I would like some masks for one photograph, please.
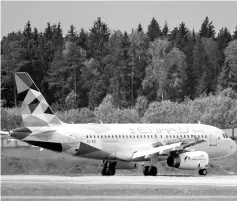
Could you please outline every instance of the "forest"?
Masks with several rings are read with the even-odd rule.
[[[70,26],[67,34],[63,33],[60,22],[56,24],[47,23],[45,30],[41,32],[28,21],[22,31],[12,32],[2,38],[1,43],[1,116],[6,117],[4,121],[12,120],[10,116],[14,115],[18,116],[18,112],[12,113],[19,105],[17,101],[16,89],[14,81],[14,72],[28,72],[52,108],[62,120],[68,122],[81,123],[98,122],[102,121],[106,123],[183,123],[199,121],[224,128],[237,126],[237,25],[234,32],[230,33],[227,27],[222,27],[217,33],[212,21],[207,17],[203,21],[199,30],[191,30],[182,22],[171,30],[167,21],[162,28],[156,19],[152,19],[145,32],[140,24],[129,33],[118,30],[109,30],[108,25],[98,17],[94,22],[90,30],[81,29],[78,31],[74,25]]]

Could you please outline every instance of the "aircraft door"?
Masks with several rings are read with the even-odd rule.
[[[77,138],[75,136],[71,135],[69,135],[69,145],[72,146],[76,146],[77,144]]]
[[[217,140],[216,136],[212,135],[210,135],[210,146],[217,146]]]

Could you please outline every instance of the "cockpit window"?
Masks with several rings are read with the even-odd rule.
[[[223,135],[224,138],[228,138],[227,134],[225,132]]]

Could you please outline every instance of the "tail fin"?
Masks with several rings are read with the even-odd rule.
[[[15,78],[17,89],[17,95],[18,93],[17,99],[18,101],[22,101],[21,112],[24,125],[25,126],[46,126],[59,125],[63,123],[54,115],[54,114],[48,104],[31,78],[28,73],[22,72],[18,72],[16,73],[15,74]]]

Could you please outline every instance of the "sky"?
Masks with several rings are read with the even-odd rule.
[[[218,33],[221,28],[226,26],[232,35],[237,23],[237,1],[224,2],[216,1],[196,1],[198,2],[186,1],[181,2],[175,1],[151,1],[149,2],[141,1],[74,1],[69,2],[63,1],[1,1],[1,38],[11,32],[16,31],[23,30],[28,20],[31,22],[32,28],[35,27],[40,31],[44,31],[47,26],[47,22],[50,22],[51,24],[60,22],[63,29],[63,33],[66,34],[71,24],[75,25],[77,32],[82,28],[88,31],[92,26],[97,17],[101,17],[111,30],[118,30],[131,32],[132,28],[136,29],[140,22],[145,32],[149,24],[153,17],[158,21],[159,25],[163,28],[166,19],[170,30],[177,26],[182,22],[184,22],[190,31],[193,29],[198,32],[206,16],[212,21],[216,32]]]

